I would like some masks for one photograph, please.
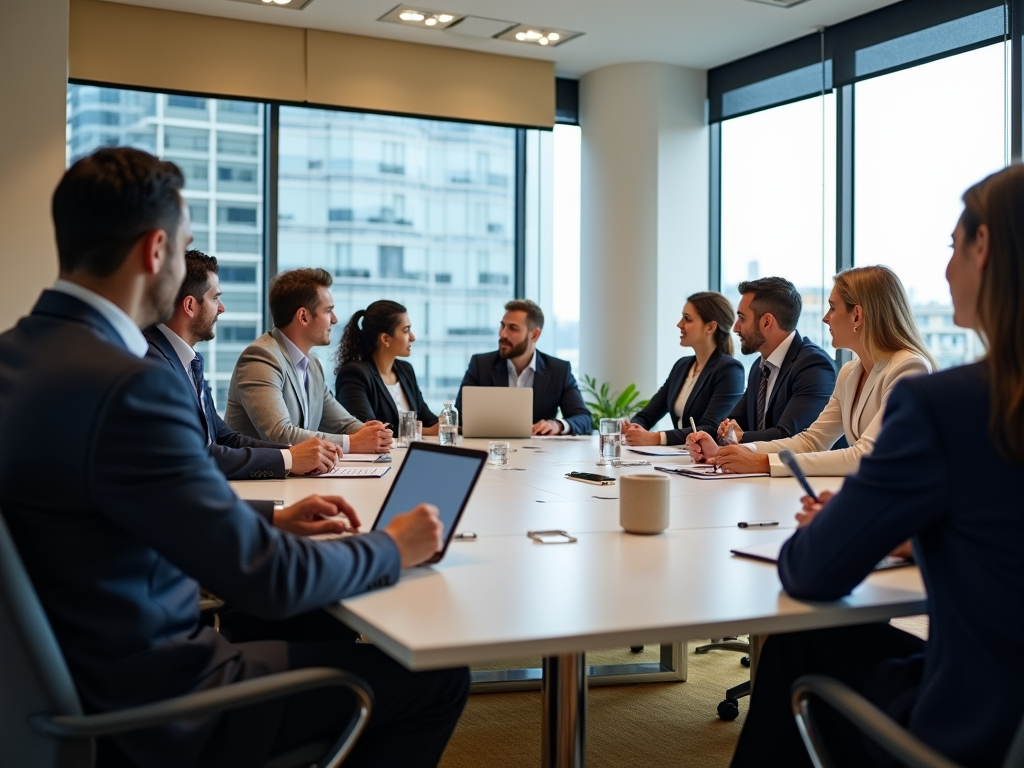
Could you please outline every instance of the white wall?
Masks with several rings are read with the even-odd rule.
[[[708,177],[708,134],[705,122],[706,72],[657,63],[631,63],[601,68],[585,75],[580,82],[580,119],[582,130],[581,272],[581,357],[589,374],[619,389],[634,381],[646,398],[656,391],[681,353],[675,327],[687,294],[707,289]]]
[[[65,168],[65,129],[69,0],[33,0],[5,4],[0,31],[0,144],[0,271],[0,331],[8,328],[31,309],[42,288],[53,282],[57,273],[57,261],[50,212],[50,197]]]

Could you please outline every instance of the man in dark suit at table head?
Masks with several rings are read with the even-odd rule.
[[[836,371],[834,362],[824,351],[795,329],[802,310],[802,300],[798,291],[790,281],[780,277],[767,277],[740,283],[737,289],[741,295],[734,331],[739,336],[743,355],[758,353],[761,358],[751,367],[746,391],[726,420],[719,427],[717,437],[720,444],[767,441],[790,437],[806,429],[821,414],[835,387]],[[714,442],[714,437],[698,431],[687,438],[687,445],[695,459],[703,458],[702,441]],[[717,453],[721,456],[749,449],[728,447]]]
[[[140,329],[170,319],[185,272],[184,252],[192,236],[188,210],[181,193],[185,180],[176,166],[133,148],[104,148],[76,162],[64,175],[52,199],[61,277],[14,328],[0,335],[0,433],[19,439],[0,441],[0,508],[64,655],[86,713],[116,710],[296,668],[328,665],[355,671],[375,690],[377,707],[349,765],[428,765],[437,763],[469,691],[465,669],[413,675],[369,645],[311,640],[234,643],[199,621],[200,583],[239,609],[269,621],[297,616],[398,579],[400,570],[426,560],[440,548],[442,527],[435,510],[423,504],[384,530],[321,543],[290,533],[339,532],[359,523],[352,508],[340,497],[310,497],[284,509],[239,500],[210,456],[192,392],[182,378],[146,357],[148,345]],[[139,767],[262,765],[273,755],[324,735],[336,738],[352,707],[346,693],[317,692],[118,736],[101,748],[115,749]],[[60,474],[36,457],[60,435]]]
[[[240,435],[229,427],[217,413],[210,388],[204,377],[205,363],[203,356],[194,349],[196,343],[214,339],[216,320],[226,310],[220,299],[219,268],[216,258],[193,249],[185,253],[186,275],[176,299],[173,316],[165,322],[149,328],[144,332],[150,347],[149,354],[153,359],[166,364],[196,391],[199,414],[206,432],[208,448],[228,480],[283,479],[289,472],[294,475],[327,472],[332,469],[341,452],[337,444],[318,438],[310,438],[294,445],[272,443]]]
[[[537,351],[536,346],[542,333],[544,322],[543,310],[534,302],[527,299],[516,299],[506,303],[504,315],[500,325],[498,351],[472,356],[461,386],[455,407],[461,410],[462,388],[468,386],[532,387],[534,391],[533,417],[534,421],[532,432],[536,435],[589,434],[592,428],[592,418],[583,400],[569,362]],[[562,415],[557,419],[559,408]]]

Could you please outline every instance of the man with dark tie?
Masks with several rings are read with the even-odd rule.
[[[0,336],[0,434],[19,438],[0,441],[0,508],[66,661],[85,712],[101,714],[293,669],[330,666],[351,671],[368,682],[376,697],[372,716],[346,766],[429,766],[438,762],[468,696],[468,672],[463,669],[411,673],[372,645],[310,637],[265,636],[257,642],[233,642],[199,620],[200,583],[237,608],[270,622],[315,612],[346,597],[398,581],[400,570],[426,561],[440,549],[442,527],[436,509],[424,504],[398,517],[383,530],[326,541],[310,540],[305,534],[346,530],[360,525],[355,511],[340,497],[310,497],[285,508],[238,499],[207,450],[207,436],[196,411],[196,392],[166,365],[147,358],[148,344],[140,329],[170,319],[185,272],[184,254],[192,234],[180,168],[138,150],[106,147],[74,163],[57,186],[52,203],[61,278],[42,295],[30,314]],[[264,765],[272,756],[322,738],[336,739],[354,706],[347,691],[318,691],[125,734],[100,743],[101,760],[147,768]],[[36,457],[60,435],[61,475]]]
[[[775,440],[790,437],[806,429],[824,409],[835,387],[836,373],[834,362],[824,351],[795,329],[802,310],[802,298],[792,282],[779,277],[767,277],[740,283],[737,289],[741,295],[734,330],[741,340],[741,352],[745,355],[760,353],[760,358],[751,368],[745,393],[728,417],[718,428],[718,442],[725,444]],[[688,435],[687,445],[695,459],[702,460],[701,440],[714,440],[705,431]]]
[[[224,307],[220,300],[219,269],[216,258],[191,249],[185,254],[186,276],[176,299],[174,315],[164,323],[148,328],[144,333],[149,344],[149,357],[167,365],[187,382],[197,395],[199,415],[206,432],[208,449],[228,480],[266,479],[283,479],[287,473],[298,475],[331,471],[340,453],[340,447],[326,440],[310,438],[294,445],[271,443],[241,435],[230,428],[217,413],[209,386],[204,377],[204,358],[194,348],[197,343],[213,339],[215,324]]]

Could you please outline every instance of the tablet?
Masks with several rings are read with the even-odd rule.
[[[384,528],[398,515],[411,510],[421,503],[428,503],[437,507],[443,524],[442,549],[424,564],[437,563],[444,555],[487,458],[487,453],[483,451],[436,445],[414,441],[409,447],[405,458],[374,523],[372,530]]]

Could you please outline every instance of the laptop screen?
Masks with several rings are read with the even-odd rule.
[[[486,456],[485,452],[446,448],[439,449],[414,443],[410,448],[378,517],[373,527],[376,531],[388,525],[395,516],[411,510],[421,503],[433,504],[438,508],[440,519],[444,525],[443,540],[447,545],[459,516],[473,488]]]

